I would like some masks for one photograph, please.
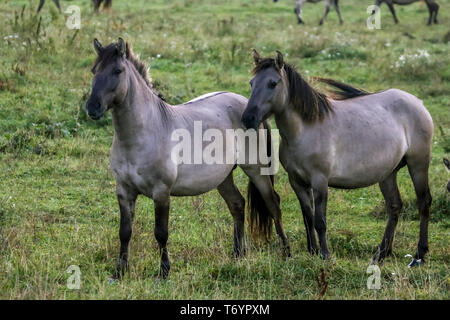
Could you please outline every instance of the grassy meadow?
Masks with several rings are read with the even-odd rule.
[[[440,0],[440,25],[426,26],[428,11],[423,2],[396,8],[400,23],[395,25],[386,5],[381,8],[381,30],[366,29],[367,8],[374,0],[342,0],[341,9],[345,23],[341,27],[335,12],[331,11],[325,24],[318,27],[324,4],[305,4],[303,15],[306,25],[298,26],[293,11],[294,0],[281,0],[275,4],[270,0],[114,0],[112,10],[95,15],[89,0],[60,1],[64,11],[71,3],[81,8],[81,30],[70,30],[52,2],[48,0],[39,17],[35,15],[37,1],[19,0],[0,0],[0,196],[0,299],[413,299],[450,299],[450,195],[445,188],[450,175],[442,163],[443,156],[450,156],[450,0]],[[367,290],[367,267],[383,235],[387,216],[378,186],[349,191],[330,190],[327,218],[331,258],[326,261],[307,253],[305,230],[299,204],[283,170],[278,174],[275,187],[281,197],[284,225],[291,242],[293,257],[285,261],[281,256],[279,243],[275,233],[268,245],[259,245],[247,238],[248,256],[237,261],[232,258],[232,218],[217,190],[197,197],[172,198],[168,247],[172,263],[171,274],[165,282],[158,279],[159,255],[153,233],[154,217],[152,200],[142,197],[138,199],[132,240],[130,244],[130,271],[121,282],[111,283],[107,281],[114,269],[119,249],[119,209],[115,195],[115,181],[109,169],[109,154],[113,133],[110,113],[97,123],[87,118],[83,109],[92,86],[90,68],[95,58],[92,41],[95,36],[105,45],[124,37],[148,64],[155,85],[171,104],[181,103],[207,92],[226,90],[248,96],[250,91],[251,48],[256,48],[264,55],[273,55],[276,49],[282,51],[287,62],[295,64],[302,75],[330,77],[372,91],[395,87],[414,94],[424,101],[434,120],[435,128],[430,176],[433,200],[429,233],[430,252],[422,268],[408,269],[405,254],[415,254],[419,230],[419,220],[413,187],[406,169],[399,172],[399,185],[404,203],[394,242],[394,254],[381,265],[381,290]],[[81,288],[72,291],[66,284],[70,274],[65,271],[72,264],[81,269]],[[247,177],[238,168],[234,176],[242,193],[246,193]],[[317,281],[323,268],[329,287],[322,298]]]

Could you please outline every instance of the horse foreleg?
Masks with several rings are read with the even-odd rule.
[[[115,275],[114,274],[114,278],[119,279],[128,269],[128,248],[132,233],[132,223],[134,216],[135,200],[136,202],[137,195],[131,192],[128,192],[118,187],[117,197],[118,199],[120,210],[120,221],[119,236],[121,244],[120,247],[120,252]]]
[[[163,279],[167,278],[170,268],[170,263],[167,249],[166,245],[168,240],[168,223],[170,204],[170,197],[168,194],[163,196],[159,196],[154,199],[155,211],[155,226],[154,231],[155,237],[158,243],[161,257],[160,271],[159,274]]]
[[[303,2],[301,0],[297,0],[296,3],[296,7],[295,5],[294,11],[296,15],[298,23],[298,24],[302,24],[304,23],[301,17],[301,7]]]
[[[319,23],[319,25],[322,25],[326,18],[330,10],[330,4],[328,0],[327,0],[325,6],[325,11],[323,16]]]
[[[296,177],[289,176],[289,180],[292,187],[298,198],[301,208],[306,231],[307,239],[307,245],[308,251],[312,254],[317,254],[319,251],[317,246],[315,229],[314,228],[313,200],[312,189],[308,188],[298,181]]]
[[[392,3],[390,2],[386,2],[386,3],[388,6],[393,16],[395,24],[398,24],[399,21],[398,21],[394,7]]]
[[[334,0],[333,4],[334,8],[336,11],[338,15],[341,26],[343,24],[343,20],[340,12],[339,4],[339,0]]]
[[[329,254],[327,245],[326,234],[326,215],[328,192],[328,182],[325,177],[320,175],[315,175],[312,179],[311,185],[313,190],[314,198],[315,211],[314,220],[314,224],[319,240],[322,258],[327,259]]]
[[[373,263],[378,262],[382,262],[385,257],[390,255],[392,251],[392,245],[394,237],[395,230],[403,203],[402,202],[397,183],[396,179],[397,175],[397,171],[394,171],[388,178],[378,184],[385,200],[386,209],[388,214],[388,220],[383,238],[377,253],[374,257]]]
[[[53,0],[53,1],[58,9],[61,14],[61,9],[60,5],[59,0]]]
[[[40,0],[40,1],[37,11],[39,13],[45,3],[45,0]]]
[[[233,180],[233,174],[231,171],[227,178],[217,188],[219,193],[225,201],[230,211],[233,218],[234,224],[234,243],[233,256],[237,258],[238,257],[245,254],[245,250],[243,247],[244,230],[245,216],[245,200],[237,188]]]
[[[439,4],[435,3],[434,4],[434,8],[435,6],[434,13],[435,11],[434,16],[434,23],[437,24],[438,24],[438,20],[437,18],[439,10]]]

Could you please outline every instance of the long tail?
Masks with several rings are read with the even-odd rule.
[[[264,199],[254,183],[250,179],[248,186],[248,203],[249,219],[250,233],[253,238],[262,240],[266,242],[270,239],[272,232],[272,217],[267,207]],[[270,130],[270,126],[266,121],[262,124],[267,131],[267,155],[270,157],[272,153],[272,144]],[[270,175],[272,186],[274,185],[274,176]],[[279,195],[274,190],[279,205],[280,202]]]
[[[317,77],[316,80],[323,83],[327,84],[340,90],[338,91],[331,91],[332,94],[334,99],[339,100],[343,100],[352,98],[371,94],[371,93],[361,89],[353,87],[349,85],[332,79],[324,78]]]

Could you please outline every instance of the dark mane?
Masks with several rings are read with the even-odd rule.
[[[165,101],[164,97],[153,87],[152,80],[148,72],[149,68],[146,63],[140,60],[138,55],[134,53],[131,47],[127,41],[126,46],[126,57],[128,61],[132,63],[135,68],[149,88],[161,99]],[[118,45],[115,43],[111,43],[103,49],[100,55],[99,54],[91,70],[94,74],[97,69],[100,70],[104,69],[107,65],[111,63],[117,58],[119,54]]]
[[[308,82],[304,80],[292,65],[284,63],[283,68],[288,79],[289,101],[304,120],[309,122],[323,119],[327,115],[332,111],[332,107],[328,99],[328,97],[338,100],[343,100],[363,95],[369,94],[368,92],[354,88],[348,85],[329,79],[316,78],[320,81],[337,88],[341,91],[334,91],[332,95],[328,96],[310,86]],[[258,73],[262,70],[272,67],[279,71],[280,71],[274,58],[264,58],[259,61],[252,70],[252,74],[256,75]]]

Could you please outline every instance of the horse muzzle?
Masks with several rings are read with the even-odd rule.
[[[242,114],[241,122],[242,122],[246,129],[257,129],[259,125],[259,121],[258,117],[254,114],[244,112],[243,116]]]
[[[106,110],[106,108],[102,107],[102,105],[98,102],[92,102],[88,101],[86,105],[86,111],[89,117],[94,120],[99,120],[104,114]]]

